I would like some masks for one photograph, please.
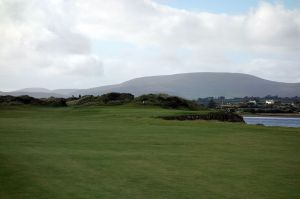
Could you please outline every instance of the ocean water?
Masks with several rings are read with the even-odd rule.
[[[255,125],[260,124],[262,124],[266,126],[274,126],[291,127],[300,127],[300,118],[284,117],[258,117],[244,116],[244,119],[247,124]]]

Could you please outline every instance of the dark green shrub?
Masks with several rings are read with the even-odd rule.
[[[111,92],[113,93],[108,93],[101,96],[102,101],[106,104],[122,104],[130,102],[134,100],[134,95],[133,95],[129,93],[121,93]]]
[[[208,103],[207,107],[213,109],[217,107],[217,104],[212,98]]]
[[[45,104],[49,106],[62,107],[67,106],[66,101],[66,99],[62,98],[57,98],[51,97],[45,100]]]
[[[181,109],[185,109],[196,110],[201,108],[196,102],[188,100],[175,96],[170,96],[166,94],[149,94],[145,95],[142,95],[136,98],[135,101],[140,104],[147,105],[155,105],[160,106],[164,108]]]
[[[34,98],[27,95],[22,95],[24,96],[16,96],[18,97],[12,96],[0,96],[0,102],[1,104],[12,105],[32,104],[33,105],[43,105],[46,103],[43,100]]]
[[[99,105],[103,104],[103,102],[101,98],[102,97],[90,95],[86,95],[84,96],[80,96],[82,97],[77,100],[73,101],[72,101],[68,104],[77,105]]]
[[[206,114],[196,115],[198,114],[189,115],[167,116],[160,117],[167,120],[182,120],[180,121],[189,120],[213,120],[229,122],[240,122],[244,123],[244,121],[243,117],[235,113],[219,111],[220,112],[211,112]]]

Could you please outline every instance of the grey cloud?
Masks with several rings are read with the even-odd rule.
[[[12,76],[23,73],[24,75],[28,75],[28,71],[33,71],[37,75],[49,75],[53,73],[62,79],[64,75],[75,75],[82,76],[90,74],[101,76],[103,69],[102,63],[97,56],[92,54],[91,49],[91,40],[86,36],[75,30],[76,18],[73,19],[73,15],[69,15],[70,4],[63,1],[42,1],[30,0],[26,1],[10,0],[0,2],[0,16],[6,16],[0,19],[0,72],[8,76]],[[91,73],[92,69],[96,72]]]

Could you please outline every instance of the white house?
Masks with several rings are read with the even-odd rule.
[[[276,102],[273,100],[266,100],[265,103],[269,105],[272,105]]]
[[[254,100],[251,100],[247,103],[255,105],[258,103]]]

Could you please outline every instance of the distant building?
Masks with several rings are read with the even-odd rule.
[[[264,102],[268,105],[272,105],[276,102],[273,100],[267,100]]]
[[[258,103],[254,100],[251,100],[247,103],[249,104],[256,105]]]

